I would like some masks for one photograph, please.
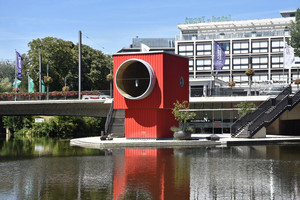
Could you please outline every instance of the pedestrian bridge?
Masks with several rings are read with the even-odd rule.
[[[107,99],[105,100],[47,100],[25,101],[0,101],[0,116],[18,116],[31,115],[54,116],[78,116],[101,117],[106,117],[111,105],[112,99]]]

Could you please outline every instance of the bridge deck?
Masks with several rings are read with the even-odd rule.
[[[26,101],[4,101],[0,102],[0,116],[10,116],[31,115],[57,116],[81,116],[102,117],[106,117],[108,112],[111,105],[111,100],[109,99],[107,100],[48,100]]]

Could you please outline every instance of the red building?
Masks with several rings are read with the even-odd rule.
[[[184,57],[163,52],[143,52],[131,54],[115,54],[113,58],[114,66],[114,109],[125,109],[125,138],[157,138],[172,137],[172,133],[169,128],[179,124],[175,120],[171,112],[173,104],[178,99],[180,102],[189,100],[189,88],[188,65],[188,59]]]

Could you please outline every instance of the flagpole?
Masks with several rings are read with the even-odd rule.
[[[15,72],[15,78],[14,83],[15,81],[15,88],[17,85],[17,80],[16,82],[17,76],[17,69],[18,63],[17,52],[15,48],[16,61]],[[17,99],[16,94],[15,96],[15,102]]]

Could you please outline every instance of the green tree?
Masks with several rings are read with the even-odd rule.
[[[12,63],[7,61],[4,61],[0,62],[0,92],[11,92],[12,88],[12,86],[15,76],[15,63]]]
[[[288,40],[288,42],[294,49],[296,55],[299,56],[300,56],[300,10],[299,7],[296,11],[295,22],[292,22],[291,26],[289,28],[291,36],[290,40]]]
[[[15,63],[13,62],[3,61],[1,62],[0,63],[0,79],[8,78],[11,83],[12,83],[15,77]]]
[[[0,78],[0,93],[4,92],[8,92],[12,91],[12,82],[10,82],[8,77],[6,78]]]
[[[34,81],[38,83],[39,59],[39,53],[42,53],[42,76],[46,76],[46,71],[47,63],[49,66],[49,75],[55,80],[49,85],[50,91],[61,90],[64,85],[65,76],[67,79],[67,84],[70,88],[70,90],[78,90],[78,45],[76,45],[70,41],[64,41],[64,40],[52,37],[44,37],[46,38],[32,40],[28,45],[30,49],[27,56],[24,57],[24,64],[29,70]],[[86,45],[82,45],[82,86],[81,84],[82,90],[98,89],[108,89],[109,85],[105,80],[105,76],[109,73],[109,57],[104,55],[101,51],[93,49]],[[38,89],[38,84],[35,85],[37,91]]]
[[[189,130],[189,127],[187,127],[187,122],[195,117],[197,115],[193,112],[189,111],[182,111],[184,110],[188,110],[189,108],[189,104],[187,101],[183,101],[181,104],[178,100],[173,104],[174,106],[173,110],[172,108],[172,113],[174,116],[175,120],[179,121],[180,129],[184,131]],[[171,130],[173,131],[177,131],[176,128],[173,127]]]
[[[17,132],[24,128],[28,128],[31,127],[34,120],[35,119],[31,116],[3,116],[2,120],[5,128],[9,128],[13,133]]]
[[[245,101],[241,102],[240,103],[235,105],[236,108],[240,108],[240,110],[238,110],[238,114],[240,118],[247,114],[252,112],[255,107],[256,109],[256,105],[252,102]]]

